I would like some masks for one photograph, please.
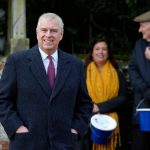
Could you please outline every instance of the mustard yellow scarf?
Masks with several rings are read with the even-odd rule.
[[[101,73],[98,71],[97,67],[94,62],[92,62],[88,65],[87,70],[87,80],[86,78],[87,87],[89,94],[93,102],[93,103],[97,104],[108,100],[118,95],[119,87],[119,81],[117,73],[115,69],[110,62],[111,61],[107,61],[104,65]],[[118,126],[113,133],[111,138],[109,142],[105,145],[95,144],[93,142],[93,150],[115,150],[116,145],[118,141],[119,133],[119,126]],[[118,124],[118,118],[117,113],[113,112],[113,113],[106,114],[109,115],[114,118],[117,122]]]

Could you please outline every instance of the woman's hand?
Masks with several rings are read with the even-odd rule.
[[[100,111],[100,110],[97,104],[93,104],[93,113],[99,113]]]

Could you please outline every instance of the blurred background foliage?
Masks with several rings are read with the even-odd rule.
[[[7,28],[6,23],[7,25],[6,16],[7,2],[7,0],[6,1],[4,0],[0,0],[0,55],[3,51],[6,38],[6,26]]]
[[[45,12],[52,12],[56,13],[62,17],[64,21],[65,25],[65,34],[60,46],[63,50],[70,53],[74,53],[78,55],[83,57],[91,48],[91,44],[95,38],[106,36],[111,42],[111,47],[113,50],[115,55],[122,57],[121,59],[127,59],[126,55],[130,55],[135,41],[139,38],[138,29],[138,24],[132,21],[134,17],[144,12],[149,10],[150,2],[149,0],[26,0],[26,18],[27,36],[30,40],[30,47],[37,43],[35,31],[38,17]],[[0,0],[0,39],[7,38],[6,29],[7,31],[7,10],[8,0]]]

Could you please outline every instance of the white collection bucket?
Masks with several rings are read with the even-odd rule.
[[[111,135],[113,130],[116,128],[117,124],[117,122],[111,117],[107,115],[101,114],[95,114],[97,115],[93,115],[91,119],[91,139],[94,143],[99,144],[106,144],[108,140]]]

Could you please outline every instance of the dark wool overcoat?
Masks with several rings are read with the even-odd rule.
[[[0,82],[0,120],[10,140],[10,150],[73,150],[78,138],[76,135],[71,133],[71,128],[77,129],[79,136],[83,136],[86,132],[89,122],[89,118],[91,114],[92,110],[92,105],[89,97],[87,92],[84,74],[84,67],[82,61],[75,57],[60,50],[58,50],[58,61],[57,74],[55,84],[53,90],[51,90],[48,80],[48,77],[46,73],[38,47],[38,44],[31,49],[15,53],[9,56],[5,65],[2,76]],[[29,133],[15,133],[17,128],[22,125],[26,126],[29,129]]]
[[[137,114],[136,109],[141,100],[145,99],[144,98],[144,93],[149,87],[150,89],[150,60],[146,59],[145,54],[144,55],[146,47],[150,47],[150,42],[148,42],[142,39],[139,39],[136,43],[134,49],[133,48],[133,52],[129,65],[129,72],[131,84],[133,88],[134,92],[134,96],[133,111],[133,122],[134,124],[138,124],[139,123],[138,112]],[[148,105],[150,106],[150,101],[147,100],[142,104],[146,103],[142,107],[144,106]]]

